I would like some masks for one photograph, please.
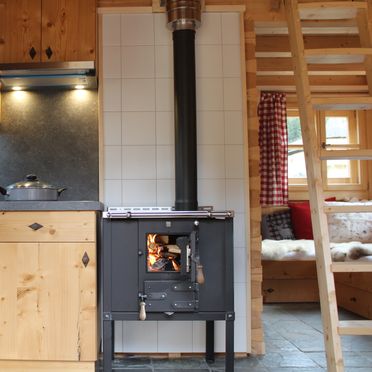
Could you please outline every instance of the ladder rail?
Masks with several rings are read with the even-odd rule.
[[[316,254],[316,260],[323,328],[328,370],[332,372],[342,372],[344,369],[340,336],[338,330],[339,323],[334,277],[331,271],[332,261],[329,246],[329,238],[326,215],[323,208],[323,185],[321,173],[321,161],[317,155],[318,151],[317,137],[315,129],[314,109],[312,105],[311,94],[307,65],[304,54],[304,43],[297,0],[285,0],[284,3],[288,26],[290,43],[291,48],[300,116],[302,136],[305,153],[306,166],[309,188],[309,193]]]

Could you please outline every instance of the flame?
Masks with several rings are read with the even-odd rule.
[[[152,268],[152,267],[156,261],[160,258],[159,253],[160,247],[156,244],[155,240],[158,234],[148,234],[147,241],[148,253],[147,258],[148,262],[148,266],[151,270],[152,271],[157,271],[153,269]]]
[[[147,256],[147,266],[149,271],[155,272],[168,271],[172,270],[165,270],[154,267],[154,264],[159,260],[164,259],[164,251],[167,252],[167,244],[157,242],[156,239],[159,234],[148,234],[147,239],[147,247],[148,251]],[[179,272],[181,268],[179,264],[175,260],[173,256],[169,256],[165,258],[171,262],[174,271]]]

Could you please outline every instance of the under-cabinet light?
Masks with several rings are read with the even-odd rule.
[[[23,88],[19,86],[15,86],[11,88],[13,89],[11,90],[16,91],[21,91]]]
[[[77,85],[76,84],[75,89],[80,90],[85,89],[85,86],[83,85]]]

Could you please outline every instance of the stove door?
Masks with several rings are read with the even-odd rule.
[[[195,259],[197,247],[197,234],[193,220],[147,220],[139,222],[139,266],[138,270],[139,298],[145,298],[147,312],[188,312],[196,311],[199,306],[198,296],[199,286],[196,282],[196,264]]]

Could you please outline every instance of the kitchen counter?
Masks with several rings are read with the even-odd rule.
[[[0,211],[103,211],[104,207],[102,203],[97,201],[0,201]]]

